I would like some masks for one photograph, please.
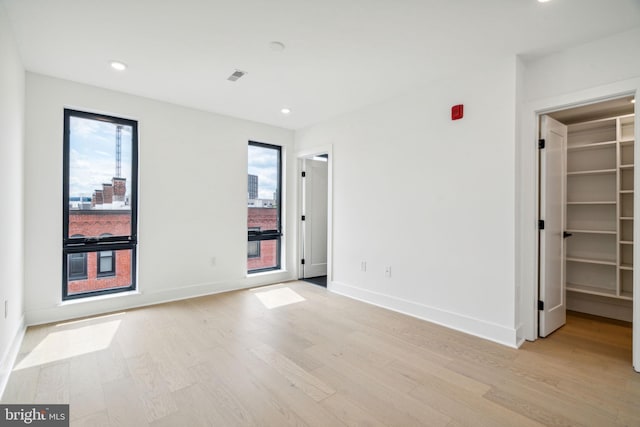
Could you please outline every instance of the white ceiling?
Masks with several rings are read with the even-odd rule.
[[[459,69],[467,70],[499,56],[518,54],[531,58],[610,35],[640,27],[640,0],[552,0],[546,4],[533,0],[100,0],[0,0],[7,10],[25,68],[31,71],[205,110],[293,129],[300,128],[390,97]],[[129,65],[128,71],[119,73],[108,67],[113,58]],[[234,83],[225,80],[236,69],[247,71],[247,75]],[[283,52],[271,51],[270,41],[279,41],[287,45]],[[285,105],[293,112],[285,118],[279,111]]]

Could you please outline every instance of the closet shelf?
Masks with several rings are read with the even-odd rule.
[[[617,203],[614,201],[585,201],[581,202],[567,202],[567,205],[614,205]]]
[[[566,232],[574,236],[565,241],[566,249],[564,259],[566,290],[571,299],[580,294],[588,294],[605,298],[629,301],[633,299],[634,268],[632,259],[635,244],[633,239],[635,186],[635,166],[634,115],[618,115],[616,116],[568,125],[564,178],[566,185],[564,211]]]
[[[566,261],[567,261],[592,264],[616,266],[616,261],[606,260],[590,259],[586,258],[570,257],[566,257]]]
[[[568,146],[567,149],[569,151],[575,151],[588,150],[608,148],[615,146],[616,141],[606,141],[602,142],[587,144],[583,144],[572,146]]]
[[[618,233],[614,230],[615,231],[599,230],[593,230],[573,229],[567,229],[566,231],[570,233],[575,233],[596,234],[615,235]]]
[[[633,293],[631,292],[626,291],[622,291],[619,297],[620,299],[631,300],[632,302],[633,298]]]
[[[602,296],[615,297],[616,293],[615,289],[609,289],[591,286],[586,285],[582,285],[570,283],[566,283],[566,290],[569,291]]]
[[[579,171],[567,172],[567,176],[578,176],[595,175],[610,174],[614,174],[616,173],[616,169],[601,169],[599,170],[591,170]],[[621,168],[623,167],[622,165]]]

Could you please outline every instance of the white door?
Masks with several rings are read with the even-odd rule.
[[[318,159],[303,159],[303,168],[305,175],[303,182],[303,193],[304,221],[302,221],[303,239],[303,255],[304,263],[301,267],[302,278],[309,278],[327,275],[327,232],[328,198],[328,162],[323,158]]]
[[[547,116],[541,116],[541,137],[545,142],[545,148],[540,149],[540,210],[539,219],[544,221],[544,229],[540,230],[539,239],[540,244],[539,273],[539,299],[543,304],[543,308],[539,310],[539,336],[545,337],[566,323],[565,257],[564,233],[565,229],[565,214],[566,198],[565,194],[566,178],[566,150],[567,130],[566,126]]]

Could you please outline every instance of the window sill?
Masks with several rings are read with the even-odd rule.
[[[274,270],[258,272],[254,273],[247,273],[246,276],[247,278],[260,277],[272,275],[277,274],[287,273],[287,270],[281,269],[277,269],[279,270]]]
[[[73,299],[59,302],[58,306],[63,306],[79,304],[93,302],[101,301],[110,299],[136,295],[141,295],[142,293],[137,290],[133,291],[128,291],[124,292],[101,295],[89,297]]]

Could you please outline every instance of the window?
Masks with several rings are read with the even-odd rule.
[[[67,259],[68,265],[68,281],[83,280],[87,278],[87,258],[86,254],[82,253],[76,253],[72,254],[69,254]],[[78,238],[84,237],[81,235],[75,235],[71,237]]]
[[[97,254],[98,257],[97,262],[97,277],[115,276],[115,251],[99,251]]]
[[[260,242],[258,241],[249,241],[248,244],[248,258],[259,258],[260,256]],[[260,231],[260,227],[249,227],[249,232],[256,231]]]
[[[97,254],[97,277],[109,277],[115,275],[115,251],[98,251]],[[109,233],[105,233],[100,236],[102,238],[109,237],[112,235]]]
[[[64,255],[62,297],[68,299],[135,289],[135,265],[137,241],[137,122],[120,118],[65,109],[64,113],[63,218],[63,251]]]
[[[282,174],[281,147],[257,142],[249,142],[248,149],[248,233],[247,268],[249,273],[280,269],[281,265],[281,178]]]

